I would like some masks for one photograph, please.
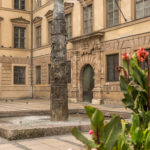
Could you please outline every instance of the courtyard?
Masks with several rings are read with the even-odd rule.
[[[23,120],[24,117],[33,116],[38,116],[36,117],[43,116],[49,116],[50,112],[50,101],[47,99],[22,99],[18,100],[4,100],[0,102],[0,109],[1,107],[0,113],[1,117],[0,124],[0,133],[2,133],[2,127],[4,130],[8,126],[8,122],[10,123],[12,119],[13,118],[17,118],[19,119],[15,120],[15,126],[14,124],[10,124],[9,129],[15,128],[15,131],[20,129],[21,128],[27,128],[27,127],[23,125],[24,119]],[[82,143],[76,140],[71,134],[72,133],[68,131],[68,132],[60,134],[60,136],[57,132],[50,136],[44,136],[38,137],[39,135],[38,136],[33,138],[31,137],[24,137],[23,139],[17,140],[9,140],[5,138],[0,137],[0,150],[53,150],[51,149],[60,150],[69,150],[67,149],[76,150],[84,150],[85,148]],[[89,103],[69,103],[69,114],[72,115],[72,114],[80,116],[85,114],[84,107],[86,105],[90,105],[96,107],[102,111],[105,115],[106,117],[110,117],[113,114],[117,114],[121,116],[123,118],[129,118],[131,114],[131,112],[120,105],[113,105],[108,104],[102,105],[93,105]],[[39,124],[37,123],[35,128],[37,128],[37,126],[44,128],[43,125],[48,125],[46,124]],[[90,129],[86,129],[85,135],[88,136],[87,131]],[[9,118],[7,122],[2,119]],[[73,124],[74,127],[77,121],[77,120],[74,120],[74,126]],[[31,119],[31,125],[34,119]],[[56,127],[59,122],[54,126]],[[16,124],[18,120],[19,124]]]

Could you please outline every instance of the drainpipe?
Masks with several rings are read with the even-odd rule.
[[[30,95],[32,99],[33,97],[33,0],[31,0],[31,44],[30,57],[31,61],[30,59],[31,63],[30,65],[32,66],[30,66],[31,68],[31,77],[30,90]]]

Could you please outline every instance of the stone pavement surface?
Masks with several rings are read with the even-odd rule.
[[[63,136],[58,136],[48,137],[32,139],[23,140],[13,141],[8,141],[4,139],[0,138],[0,150],[70,150],[68,149],[75,150],[85,150],[85,148],[81,142],[77,140],[71,135],[61,135]],[[87,136],[89,136],[90,135],[84,134]]]
[[[4,139],[0,138],[0,150],[54,150],[52,149],[59,150],[68,150],[69,148],[73,150],[83,150],[85,149],[82,144],[78,141],[71,135],[64,135],[60,136],[55,136],[40,138],[23,140],[15,141],[8,141]],[[50,106],[50,102],[49,100],[33,99],[27,99],[23,100],[4,100],[0,101],[0,115],[3,114],[7,114],[8,112],[8,115],[14,113],[12,112],[16,112],[16,114],[18,114],[22,112],[26,112],[38,111],[36,112],[42,111],[46,111],[49,113]],[[108,105],[91,105],[98,108],[101,110],[105,111],[106,113],[111,111],[112,112],[122,112],[123,114],[130,113],[130,111],[125,109],[124,107],[119,105],[114,104]],[[84,109],[85,104],[86,105],[90,105],[87,103],[79,103],[75,104],[73,103],[69,103],[69,110]]]
[[[4,100],[0,101],[0,113],[11,112],[15,112],[19,111],[17,112],[26,111],[45,111],[50,109],[50,101],[45,99],[26,99],[24,100]],[[114,111],[123,112],[129,112],[129,110],[126,110],[123,106],[115,104],[109,104],[111,105],[106,104],[108,105],[104,104],[106,105],[91,105],[98,108],[101,110],[112,111],[116,112]],[[73,103],[69,103],[69,109],[83,109],[85,105],[90,105],[87,103],[76,103],[78,104]]]

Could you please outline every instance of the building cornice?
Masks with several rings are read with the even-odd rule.
[[[18,18],[9,19],[11,20],[11,22],[15,23],[28,24],[31,22],[22,17],[18,17]]]
[[[73,42],[72,43],[84,40],[95,37],[103,37],[104,33],[100,31],[95,31],[97,32],[92,32],[92,33],[79,36],[75,37],[70,39],[69,42]]]
[[[8,8],[0,7],[0,10],[8,11],[20,13],[26,14],[30,14],[32,12],[30,11],[24,10],[20,10]]]

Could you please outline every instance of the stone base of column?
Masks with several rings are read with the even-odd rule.
[[[101,99],[92,99],[92,104],[96,105],[100,105],[103,104],[103,100]]]

